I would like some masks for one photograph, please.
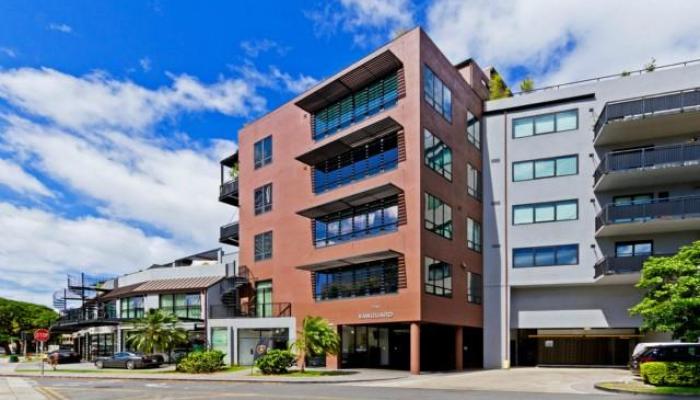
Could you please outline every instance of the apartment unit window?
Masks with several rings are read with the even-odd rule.
[[[574,130],[578,128],[578,110],[569,110],[565,111],[515,119],[513,121],[513,138],[519,138],[551,133]]]
[[[272,207],[272,184],[270,183],[258,188],[254,192],[254,205],[255,215],[257,215],[271,211]]]
[[[380,111],[396,104],[398,99],[398,73],[394,72],[362,89],[314,113],[312,123],[314,140],[319,140],[331,135],[340,130]]]
[[[481,124],[479,119],[475,115],[468,111],[467,112],[467,138],[468,142],[475,146],[479,151],[481,148]]]
[[[513,181],[516,182],[555,177],[573,175],[578,174],[578,155],[570,155],[561,157],[515,162],[513,164]]]
[[[318,271],[314,272],[314,294],[315,300],[326,300],[389,294],[398,292],[398,259],[388,259],[386,260],[375,261],[349,266]]]
[[[257,169],[268,164],[272,163],[272,136],[268,136],[254,143],[254,168]]]
[[[482,200],[482,174],[477,168],[470,164],[467,164],[467,193],[478,200]]]
[[[314,243],[316,247],[323,247],[379,234],[398,230],[398,196],[392,196],[387,198],[337,212],[318,218],[314,220]]]
[[[482,252],[482,233],[481,224],[471,218],[467,218],[467,244],[468,248],[477,252]]]
[[[272,258],[272,248],[273,242],[272,230],[267,232],[255,235],[254,240],[254,257],[256,261],[268,259]]]
[[[426,102],[430,105],[449,122],[452,122],[452,95],[450,90],[434,72],[426,65],[424,68],[424,97]]]
[[[424,160],[425,164],[442,176],[451,181],[452,179],[452,152],[450,148],[428,130],[424,128]]]
[[[425,292],[429,294],[446,297],[452,297],[452,282],[451,265],[445,262],[428,257],[425,257]]]
[[[513,225],[517,225],[539,223],[559,221],[576,220],[578,217],[578,200],[568,200],[564,201],[518,205],[513,206]]]
[[[524,248],[517,248],[513,249],[513,268],[537,267],[567,265],[575,265],[579,263],[578,254],[578,244],[571,244],[565,245]]]
[[[483,289],[482,284],[483,286],[482,278],[481,274],[476,273],[472,272],[467,272],[467,299],[468,303],[477,304],[482,304]]]
[[[315,193],[319,193],[349,184],[361,179],[378,174],[396,168],[398,164],[398,134],[394,132],[348,151],[314,165],[314,183],[313,188]]]
[[[122,298],[120,301],[120,318],[125,319],[129,319],[142,318],[144,315],[144,296],[134,296],[132,297]]]
[[[191,293],[187,294],[161,294],[159,297],[159,308],[173,314],[179,318],[188,319],[201,319],[201,296],[197,293]]]
[[[653,241],[633,241],[631,242],[619,242],[615,243],[615,256],[618,257],[647,256],[653,255]]]
[[[448,239],[452,239],[453,230],[452,219],[452,211],[451,207],[440,199],[428,193],[425,193],[425,228],[430,231]]]
[[[256,317],[272,317],[272,281],[261,281],[256,283]]]

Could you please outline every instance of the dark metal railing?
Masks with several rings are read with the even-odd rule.
[[[693,88],[679,91],[670,92],[611,102],[606,103],[598,118],[594,127],[594,135],[597,137],[603,126],[610,121],[630,116],[650,114],[663,111],[678,110],[682,112],[687,107],[695,107],[700,106],[700,88]]]
[[[239,223],[235,222],[230,224],[222,226],[220,229],[220,241],[231,241],[238,242],[239,238]]]
[[[700,196],[687,196],[674,198],[656,199],[651,201],[628,204],[608,204],[596,217],[596,231],[605,225],[638,222],[643,222],[658,219],[672,219],[695,218],[700,217]]]
[[[700,162],[700,143],[685,143],[672,145],[651,147],[640,149],[616,151],[608,153],[604,156],[597,168],[594,175],[596,183],[605,174],[610,172],[631,170],[662,166],[682,166],[686,164],[695,164]]]
[[[57,324],[62,324],[82,322],[93,321],[109,321],[111,320],[118,321],[116,308],[95,307],[84,307],[65,310],[61,312]]]
[[[220,198],[228,196],[238,197],[239,191],[238,178],[235,178],[226,182],[225,182],[220,185]]]
[[[654,254],[652,255],[644,255],[624,256],[620,257],[616,256],[607,256],[599,260],[594,266],[595,272],[594,278],[595,278],[605,275],[611,275],[641,272],[644,262],[651,257],[661,257],[670,256],[674,254]]]
[[[291,317],[291,303],[267,303],[259,305],[251,304],[243,304],[238,306],[216,305],[210,305],[208,317],[212,319],[237,318],[270,318]]]

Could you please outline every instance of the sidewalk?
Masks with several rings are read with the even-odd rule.
[[[46,398],[35,390],[31,384],[24,379],[16,377],[7,377],[5,378],[0,378],[0,400],[43,400]]]

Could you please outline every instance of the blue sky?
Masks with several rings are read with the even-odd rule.
[[[123,273],[217,246],[218,226],[236,218],[236,209],[217,203],[218,161],[236,150],[237,129],[388,41],[396,31],[421,25],[454,63],[473,56],[482,66],[495,65],[513,85],[527,75],[541,85],[636,69],[656,57],[658,65],[700,57],[700,36],[697,26],[698,5],[685,0],[647,0],[642,8],[635,1],[475,0],[208,1],[200,3],[160,0],[128,1],[30,1],[0,2],[0,272],[0,296],[50,304],[52,289],[59,288],[67,273],[81,271],[108,274]],[[604,6],[609,13],[597,13]]]

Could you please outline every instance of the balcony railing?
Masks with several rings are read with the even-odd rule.
[[[87,307],[85,308],[81,308],[69,309],[61,312],[61,314],[56,324],[59,325],[71,324],[94,321],[96,322],[101,321],[118,321],[116,309],[108,308]]]
[[[659,257],[670,256],[673,254],[655,254],[651,255],[645,255],[625,256],[621,257],[615,256],[607,256],[600,260],[595,265],[595,278],[605,275],[610,275],[636,273],[641,271],[644,263],[650,256]]]
[[[238,246],[239,240],[239,222],[236,222],[220,227],[220,237],[219,241],[222,243]]]
[[[236,206],[238,206],[239,192],[238,178],[235,178],[226,182],[225,182],[220,185],[219,201]]]
[[[673,145],[652,147],[640,149],[617,151],[611,152],[605,155],[596,170],[594,175],[596,183],[605,174],[611,172],[666,166],[680,166],[700,163],[700,143],[685,143]]]
[[[682,111],[688,107],[696,107],[700,106],[700,88],[683,90],[624,100],[609,102],[604,107],[595,124],[594,131],[596,137],[601,131],[604,125],[613,120],[621,119],[627,117],[643,115],[675,110]]]
[[[209,308],[209,313],[208,317],[212,319],[239,318],[270,318],[291,317],[291,303],[267,303],[262,305],[248,304],[238,306],[216,305],[211,305]]]
[[[609,204],[600,212],[596,218],[596,231],[605,225],[642,222],[646,222],[651,220],[695,218],[700,217],[700,196],[688,196],[686,197],[668,198],[630,204]]]

